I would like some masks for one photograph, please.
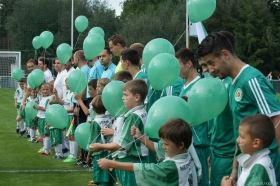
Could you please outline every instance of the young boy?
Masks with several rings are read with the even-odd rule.
[[[133,80],[126,83],[124,88],[123,95],[123,100],[124,104],[128,111],[124,116],[124,122],[122,127],[121,134],[117,141],[110,143],[104,144],[96,143],[89,146],[94,151],[106,150],[111,151],[115,151],[120,150],[116,159],[117,161],[126,162],[133,162],[137,163],[145,161],[145,160],[148,155],[148,150],[145,146],[134,140],[133,136],[130,133],[131,128],[134,124],[143,133],[147,113],[146,112],[143,104],[147,93],[147,87],[146,83],[142,80]],[[135,186],[136,184],[134,173],[129,172],[120,170],[116,171],[117,177],[122,185],[130,186]]]
[[[101,159],[98,163],[101,168],[104,169],[114,168],[126,171],[134,172],[137,185],[155,185],[184,186],[192,184],[191,157],[187,151],[191,143],[192,139],[192,131],[187,123],[180,119],[176,119],[168,122],[160,128],[159,135],[163,143],[163,147],[166,153],[167,158],[166,156],[165,160],[158,164],[148,163],[139,163],[119,162],[105,159]]]
[[[105,115],[106,110],[102,102],[101,96],[99,95],[98,95],[94,97],[92,101],[92,105],[93,109],[96,114],[95,118],[91,122],[92,127],[91,128],[91,135],[89,140],[89,144],[94,143],[99,143],[104,144],[110,142],[110,136],[106,136],[100,133],[103,128],[111,128],[112,126],[112,122],[111,118],[107,115]],[[92,179],[94,180],[94,184],[101,185],[109,185],[110,181],[111,181],[110,177],[110,173],[108,171],[104,171],[100,169],[97,163],[99,159],[106,157],[109,154],[105,151],[101,151],[97,152],[93,152],[92,155]]]
[[[268,116],[260,114],[256,115],[250,116],[242,120],[239,127],[239,135],[237,141],[239,147],[242,153],[237,158],[241,172],[238,177],[237,184],[238,186],[249,185],[271,185],[276,186],[276,180],[275,171],[271,162],[269,155],[270,151],[268,148],[272,142],[275,136],[275,130],[272,122]],[[227,176],[222,179],[221,186],[234,185],[232,178],[228,176]]]
[[[19,87],[16,89],[14,97],[15,101],[15,106],[17,110],[17,117],[16,119],[17,123],[16,128],[16,132],[21,134],[22,136],[25,132],[24,122],[20,116],[21,112],[21,107],[24,95],[24,91],[26,84],[26,79],[22,78],[19,82]]]
[[[47,128],[46,127],[45,113],[48,105],[51,98],[51,85],[47,83],[46,83],[42,85],[40,91],[42,95],[42,96],[39,100],[39,105],[33,107],[38,110],[37,116],[38,118],[38,129],[41,137],[43,137],[43,148],[42,148],[37,152],[45,155],[49,155],[50,153],[50,149],[51,145],[50,143],[49,132]]]

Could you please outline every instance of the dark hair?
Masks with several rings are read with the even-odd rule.
[[[181,49],[177,51],[175,56],[177,57],[175,58],[181,59],[184,64],[185,64],[189,61],[191,61],[194,65],[195,66],[197,65],[195,64],[194,63],[194,56],[193,52],[186,48],[181,48]]]
[[[106,109],[103,104],[101,95],[97,95],[93,98],[92,102],[93,110],[98,114],[105,114],[106,110]]]
[[[159,137],[165,139],[167,139],[171,141],[178,146],[182,145],[182,142],[187,150],[188,149],[192,141],[192,131],[188,123],[181,119],[175,119],[169,121],[160,128],[159,133]]]
[[[142,57],[143,52],[144,48],[144,45],[141,43],[134,43],[130,45],[130,48],[136,50],[138,53],[140,60]]]
[[[112,53],[109,47],[105,47],[104,50],[106,50],[109,55],[112,55]]]
[[[93,79],[88,82],[88,86],[90,86],[94,88],[95,90],[97,86],[97,82],[98,80],[97,79]]]
[[[114,80],[118,80],[123,82],[125,83],[133,79],[132,75],[127,71],[120,71],[116,73],[113,78]]]
[[[37,64],[37,60],[36,60],[32,58],[31,58],[27,60],[26,64],[29,63],[33,63],[35,66]]]
[[[47,64],[46,58],[41,56],[41,57],[38,58],[38,62],[41,61],[42,61],[44,65],[48,65]]]
[[[140,79],[136,79],[129,81],[125,83],[124,90],[128,90],[130,92],[135,95],[135,94],[139,94],[140,96],[141,102],[145,102],[144,101],[147,95],[148,90],[147,85],[145,81]]]
[[[262,141],[263,145],[263,148],[265,148],[269,146],[272,142],[275,137],[275,131],[274,126],[271,120],[268,116],[262,114],[258,114],[256,115],[247,117],[241,121],[240,125],[244,125],[249,127],[249,135],[253,138],[258,138]]]
[[[77,50],[75,53],[78,59],[82,61],[86,61],[85,57],[84,52],[83,50]]]
[[[229,51],[230,52],[234,55],[235,55],[235,40],[233,34],[227,31],[221,31],[217,32],[213,32],[208,35],[199,45],[197,51],[197,57],[200,58],[209,54],[220,55],[220,51],[224,49]]]
[[[21,82],[27,83],[25,82],[27,82],[27,78],[22,78],[18,81]]]
[[[136,50],[129,48],[124,50],[121,53],[122,60],[126,60],[130,61],[131,64],[135,66],[140,66],[140,60],[138,52]]]
[[[126,45],[125,41],[121,36],[116,34],[116,35],[111,36],[108,40],[108,42],[112,41],[113,44],[116,45],[119,43],[122,47],[125,47]]]

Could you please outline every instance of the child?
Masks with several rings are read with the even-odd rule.
[[[40,91],[42,95],[42,96],[39,100],[39,105],[33,107],[38,110],[37,116],[38,118],[38,129],[41,137],[43,137],[43,148],[42,148],[37,152],[45,155],[50,155],[50,148],[51,144],[50,143],[49,132],[47,128],[46,127],[45,112],[51,98],[50,93],[51,95],[51,85],[47,83],[46,83],[42,85]]]
[[[160,128],[159,135],[163,143],[163,147],[165,151],[167,156],[164,161],[158,164],[148,163],[139,163],[119,162],[105,159],[101,159],[98,163],[101,168],[104,169],[114,168],[126,171],[134,172],[137,185],[158,185],[181,186],[192,185],[191,157],[187,151],[191,143],[192,139],[192,133],[191,129],[187,123],[180,119],[176,119],[168,122]]]
[[[115,80],[123,81],[125,83],[133,79],[132,75],[127,71],[120,71],[116,73],[113,78]]]
[[[26,124],[29,129],[30,138],[29,141],[32,142],[32,143],[36,141],[35,137],[36,133],[36,129],[37,129],[35,118],[32,120],[31,121],[26,118],[25,119]],[[36,103],[37,105],[39,102],[37,95],[37,90],[33,89],[32,89],[30,93],[30,95],[27,99],[27,102],[32,102],[32,101]]]
[[[64,159],[62,149],[62,129],[55,128],[51,126],[46,125],[49,129],[50,136],[51,146],[53,146],[55,150],[55,159],[60,160]],[[56,89],[57,88],[53,88],[53,94],[50,100],[50,104],[59,104],[60,100],[59,95],[58,97],[58,93]]]
[[[15,101],[15,106],[17,110],[17,115],[16,122],[17,120],[16,129],[16,133],[20,133],[21,137],[25,132],[24,121],[22,119],[20,115],[22,110],[21,107],[24,96],[24,91],[26,84],[26,79],[22,78],[23,79],[19,80],[19,87],[16,89],[14,97]]]
[[[111,118],[107,115],[105,115],[106,110],[102,102],[101,96],[99,95],[98,95],[93,98],[92,102],[93,110],[95,111],[96,115],[94,119],[91,123],[91,135],[89,140],[89,144],[94,143],[98,143],[96,142],[103,144],[110,142],[110,136],[108,136],[101,134],[101,130],[104,128],[111,128],[112,126],[112,122]],[[106,157],[109,154],[105,151],[100,151],[98,152],[93,152],[92,155],[92,177],[94,181],[94,184],[101,185],[110,185],[110,174],[108,171],[104,171],[97,166],[97,161],[102,158]]]
[[[133,80],[126,83],[124,87],[123,96],[123,100],[124,104],[128,111],[124,116],[124,122],[122,128],[121,134],[117,142],[114,140],[115,142],[104,144],[96,143],[89,146],[94,151],[106,150],[111,151],[115,151],[120,150],[116,159],[117,161],[128,162],[126,161],[135,162],[140,162],[144,161],[148,155],[148,149],[143,145],[138,142],[135,142],[133,136],[131,136],[130,131],[131,127],[134,125],[139,128],[141,132],[143,132],[147,114],[143,105],[145,98],[147,94],[147,87],[146,83],[142,80]],[[136,185],[134,173],[118,170],[116,174],[122,186],[123,185],[127,185],[132,186]]]
[[[95,97],[97,94],[97,89],[98,81],[94,79],[95,80],[90,80],[88,84],[89,93],[90,97],[85,99],[82,99],[82,97],[76,93],[75,98],[77,102],[77,107],[75,107],[79,110],[78,123],[78,124],[90,121],[95,117],[95,114],[92,108],[91,104],[93,97]],[[91,166],[90,156],[86,150],[81,149],[80,154],[79,160],[78,160],[77,164],[82,166],[86,168]]]
[[[275,171],[271,162],[269,155],[270,151],[268,149],[273,140],[275,136],[275,130],[272,122],[268,116],[260,114],[256,115],[250,116],[242,120],[239,127],[239,135],[237,141],[239,147],[242,153],[237,158],[237,160],[241,169],[237,182],[237,186],[250,185],[271,185],[276,186],[276,180]],[[230,176],[226,176],[222,179],[221,186],[228,186],[234,185],[233,181]]]
[[[97,89],[96,87],[97,93],[97,95],[101,95],[104,88],[110,81],[108,78],[102,78],[98,80],[97,85]]]
[[[62,161],[65,163],[72,163],[76,162],[78,150],[78,145],[75,140],[74,137],[74,133],[75,129],[73,116],[74,114],[74,93],[69,90],[69,87],[67,79],[65,81],[66,89],[65,93],[63,96],[62,103],[68,114],[68,118],[67,119],[69,124],[66,129],[66,136],[69,140],[69,153],[68,157],[64,160]]]

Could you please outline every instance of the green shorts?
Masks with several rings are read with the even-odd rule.
[[[50,130],[50,135],[51,145],[54,146],[59,145],[57,144],[62,144],[62,129],[52,128],[48,130]]]
[[[45,128],[46,122],[45,118],[38,118],[38,130],[41,137],[43,137],[45,134]]]

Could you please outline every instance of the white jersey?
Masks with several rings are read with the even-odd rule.
[[[44,74],[45,82],[48,83],[54,80],[51,72],[47,67],[47,70],[44,71]]]
[[[15,92],[15,93],[14,97],[17,103],[17,104],[21,104],[24,96],[24,91],[19,87],[18,87]]]
[[[43,107],[45,110],[49,104],[49,102],[51,98],[51,96],[46,96],[48,97],[42,97],[39,101],[39,105],[37,106]],[[39,110],[38,109],[37,116],[37,117],[41,118],[45,118],[45,111]]]
[[[74,109],[74,93],[69,90],[67,90],[64,95],[62,100],[63,100],[64,105],[63,103],[63,105],[66,111],[67,110]],[[68,113],[68,115],[73,115],[73,111],[72,113]]]
[[[272,186],[276,186],[276,180],[275,171],[270,159],[269,155],[270,151],[268,149],[264,149],[256,153],[251,156],[247,154],[242,154],[237,157],[237,160],[239,164],[239,169],[242,169],[239,175],[237,183],[237,186],[244,186],[246,182],[246,181],[250,176],[251,171],[254,166],[258,164],[263,166],[264,167],[266,171]]]
[[[64,84],[63,80],[64,82],[66,75],[67,77],[67,72],[68,71],[64,70],[60,72],[59,72],[56,77],[54,83],[54,87],[57,91],[58,96],[61,100],[63,98],[64,90]]]
[[[104,128],[112,128],[112,121],[111,117],[107,116],[109,115],[102,114],[100,115],[96,115],[94,119],[95,122],[99,125],[101,129]],[[106,137],[101,134],[100,133],[101,137],[101,138],[103,142],[103,143],[107,143],[110,142],[111,138],[112,137],[107,137],[106,135]]]

